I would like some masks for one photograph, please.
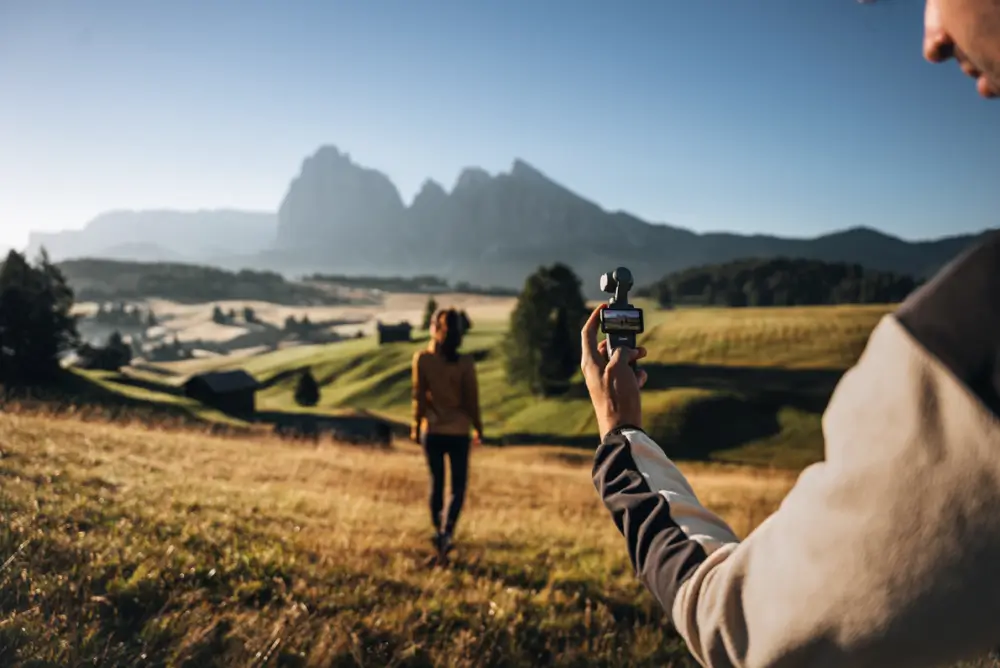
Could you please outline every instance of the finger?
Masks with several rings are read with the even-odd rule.
[[[603,358],[607,358],[607,339],[602,339],[598,344],[598,350]],[[639,347],[634,350],[638,353],[632,360],[636,360],[641,359],[647,356],[647,350],[643,347]]]
[[[646,371],[641,368],[637,373],[637,379],[640,390],[643,388],[648,380],[648,375]]]
[[[608,372],[616,371],[622,367],[627,367],[635,363],[640,357],[640,349],[624,348],[620,347],[615,349],[609,359],[608,368]]]
[[[631,349],[633,348],[624,349],[627,353],[626,357],[629,364],[635,362],[643,356],[643,349],[639,348]]]
[[[610,373],[626,368],[636,359],[637,351],[634,349],[618,347],[614,349],[608,363],[607,370]]]
[[[972,78],[977,79],[981,78],[982,72],[968,60],[963,60],[959,62],[959,66],[963,73]]]
[[[581,362],[581,366],[586,374],[588,369],[601,368],[601,358],[598,341],[598,333],[601,311],[605,308],[605,304],[601,304],[591,313],[581,332],[582,355]]]
[[[984,76],[980,76],[977,81],[977,90],[982,97],[987,98],[995,98],[1000,96],[1000,88],[992,83]]]

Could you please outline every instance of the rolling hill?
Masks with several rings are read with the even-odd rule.
[[[858,359],[872,328],[890,307],[869,305],[828,307],[648,310],[647,329],[640,342],[650,351],[644,366],[651,378],[644,392],[645,423],[651,434],[680,459],[725,461],[798,469],[822,457],[820,416],[841,374]],[[220,357],[155,365],[173,376],[146,374],[147,390],[163,385],[165,392],[191,374],[210,369],[245,368],[268,386],[257,398],[261,411],[300,411],[292,399],[298,372],[309,368],[323,389],[317,412],[364,408],[406,425],[409,415],[411,355],[427,340],[379,347],[371,338],[319,346],[301,346],[247,358]],[[508,443],[593,446],[596,430],[590,402],[578,377],[568,397],[539,400],[507,384],[498,347],[506,325],[500,320],[482,319],[470,308],[474,325],[463,348],[476,357],[487,437]],[[101,381],[108,387],[129,393],[129,386],[106,377]]]

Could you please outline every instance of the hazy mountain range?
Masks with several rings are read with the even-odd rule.
[[[607,210],[564,187],[522,160],[515,160],[509,171],[494,176],[479,168],[464,169],[450,191],[429,179],[408,207],[386,174],[360,165],[335,147],[325,145],[304,161],[275,214],[225,210],[188,212],[165,211],[115,212],[101,215],[80,231],[32,234],[29,249],[33,254],[43,243],[55,260],[87,256],[119,259],[185,261],[239,268],[267,268],[292,274],[320,271],[343,274],[408,275],[430,273],[475,284],[520,287],[526,275],[542,264],[563,260],[581,274],[590,293],[600,273],[622,264],[631,268],[640,284],[650,283],[666,273],[693,266],[742,258],[784,256],[859,263],[874,268],[926,277],[980,236],[968,235],[912,243],[863,227],[808,239],[721,233],[697,234],[686,229],[643,221],[625,212]]]
[[[43,245],[54,260],[88,257],[156,262],[190,262],[216,264],[222,262],[238,260],[243,256],[255,256],[273,244],[277,219],[274,213],[227,210],[223,209],[186,212],[166,210],[114,211],[99,215],[80,230],[56,232],[33,232],[29,238],[28,252],[32,258]]]

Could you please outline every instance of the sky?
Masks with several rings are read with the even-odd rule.
[[[805,237],[854,226],[871,226],[910,240],[976,231],[999,224],[1000,103],[983,100],[954,64],[930,65],[921,58],[923,2],[898,0],[863,6],[854,0],[650,1],[424,0],[172,0],[168,2],[0,0],[0,246],[23,247],[31,230],[77,229],[106,210],[232,208],[275,211],[305,157],[324,144],[336,145],[360,164],[386,172],[408,203],[428,177],[450,189],[463,167],[476,166],[500,173],[519,157],[602,207],[700,231],[728,231]]]

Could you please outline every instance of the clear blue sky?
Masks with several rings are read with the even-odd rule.
[[[337,145],[361,163],[387,172],[408,202],[428,176],[451,188],[461,168],[474,164],[496,173],[520,157],[602,206],[695,229],[805,236],[865,224],[908,238],[939,236],[999,225],[1000,104],[982,100],[955,65],[932,66],[921,59],[922,1],[906,0],[863,6],[852,0],[645,2],[470,0],[212,0],[45,2],[0,0],[0,246],[25,244],[29,229],[76,228],[107,209],[232,207],[274,211],[305,156],[326,142]]]

